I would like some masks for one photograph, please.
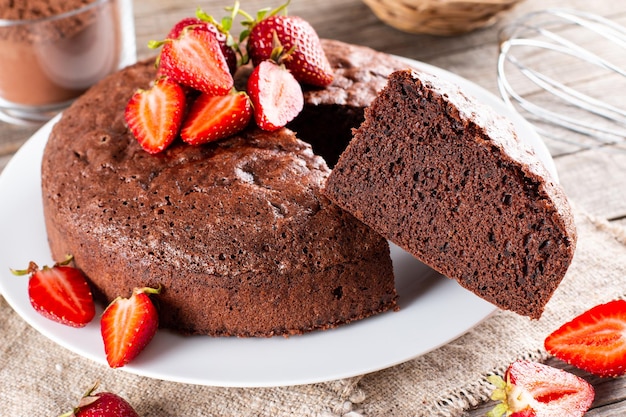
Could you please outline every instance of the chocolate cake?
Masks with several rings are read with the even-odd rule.
[[[572,216],[564,193],[535,155],[517,137],[511,124],[492,110],[467,97],[458,88],[428,74],[405,70],[391,75],[387,86],[366,111],[365,120],[328,178],[324,192],[331,200],[422,261],[444,275],[457,280],[461,285],[501,308],[534,318],[540,318],[546,304],[564,276],[574,254],[576,234]]]
[[[49,242],[54,259],[63,259],[67,252],[73,255],[77,266],[85,272],[99,297],[107,301],[119,296],[128,296],[134,287],[163,286],[158,301],[162,326],[192,334],[251,336],[287,335],[328,328],[397,307],[388,241],[321,195],[321,188],[330,171],[324,161],[288,129],[270,133],[251,128],[238,135],[209,145],[191,146],[178,141],[161,154],[151,155],[143,151],[125,126],[123,112],[130,95],[139,87],[147,87],[154,76],[153,60],[130,67],[104,80],[76,101],[53,128],[44,153],[42,168],[43,206]]]
[[[352,129],[358,127],[364,119],[364,110],[374,99],[380,90],[385,87],[389,73],[409,67],[407,63],[390,55],[362,46],[354,45],[334,40],[322,39],[322,44],[330,64],[334,71],[334,82],[324,89],[309,87],[304,87],[305,106],[301,114],[288,126],[296,132],[299,138],[312,144],[314,152],[325,158],[328,165],[332,168],[352,138]]]

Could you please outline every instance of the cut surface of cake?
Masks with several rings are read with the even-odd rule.
[[[375,98],[378,93],[386,85],[388,76],[395,71],[407,68],[407,63],[393,56],[363,46],[350,44],[336,40],[322,39],[322,45],[334,73],[334,82],[325,88],[304,87],[305,106],[301,114],[287,126],[297,132],[299,138],[312,144],[314,151],[325,159],[331,169],[352,138],[352,129],[358,127],[364,119],[364,110]]]
[[[137,64],[103,80],[73,104],[54,127],[45,148],[42,166],[42,189],[45,221],[52,254],[56,260],[72,254],[76,265],[86,273],[98,296],[106,300],[129,295],[134,287],[162,286],[158,299],[161,325],[184,333],[229,336],[265,336],[297,334],[338,325],[396,308],[396,296],[388,241],[324,197],[320,190],[330,171],[323,159],[312,152],[310,145],[298,139],[292,131],[263,132],[253,127],[225,140],[201,146],[191,146],[178,141],[158,156],[143,152],[124,124],[124,108],[135,89],[146,88],[155,75],[153,61]]]
[[[432,75],[405,69],[390,75],[388,84],[366,111],[365,120],[328,178],[324,191],[325,195],[390,240],[445,276],[456,279],[461,285],[499,307],[533,318],[540,318],[546,304],[563,278],[573,258],[576,240],[576,232],[570,208],[562,189],[552,178],[535,154],[518,139],[510,123],[491,109],[464,95],[458,88]]]

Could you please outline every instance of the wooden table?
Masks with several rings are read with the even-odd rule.
[[[402,33],[380,22],[360,0],[319,0],[315,1],[293,0],[289,9],[291,14],[303,16],[316,28],[320,36],[368,46],[383,51],[423,61],[460,75],[497,94],[496,62],[498,53],[498,32],[504,24],[525,12],[553,6],[571,7],[594,12],[626,24],[626,3],[607,0],[597,0],[591,3],[584,0],[526,0],[505,15],[492,27],[456,37],[440,37]],[[560,179],[569,197],[589,213],[616,225],[626,226],[626,151],[617,147],[609,147],[602,150],[584,150],[557,142],[546,141],[559,171]],[[229,2],[204,0],[191,3],[178,0],[135,0],[134,5],[138,58],[147,57],[154,53],[146,47],[149,40],[162,38],[170,26],[178,20],[193,13],[196,5],[217,16],[223,16],[223,9]],[[626,378],[604,380],[583,374],[596,387],[596,400],[588,416],[620,416],[626,414]],[[37,127],[21,127],[0,123],[0,170],[4,167],[15,151],[36,131]],[[579,80],[580,85],[598,91],[603,91],[626,107],[626,84],[621,84],[621,88],[604,83],[602,78],[590,76]],[[268,2],[255,1],[242,1],[244,9],[253,11],[268,5]],[[467,413],[467,417],[483,415],[493,404],[487,404]],[[626,54],[621,50],[621,66],[626,69]],[[556,360],[550,360],[551,365],[568,368]],[[608,44],[593,47],[613,51]],[[271,6],[276,6],[279,2],[272,2]]]

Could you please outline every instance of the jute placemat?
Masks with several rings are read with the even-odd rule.
[[[0,415],[5,416],[55,416],[70,409],[82,392],[96,380],[100,380],[101,389],[115,392],[125,397],[144,417],[185,416],[344,416],[348,417],[369,416],[459,416],[468,407],[487,399],[490,389],[485,379],[490,373],[501,373],[512,360],[519,358],[543,360],[546,356],[542,348],[544,338],[564,321],[594,305],[623,295],[626,287],[626,231],[596,220],[575,209],[579,236],[576,256],[565,279],[548,305],[542,319],[534,321],[506,312],[497,312],[469,332],[449,344],[423,356],[392,368],[355,378],[304,386],[248,389],[195,386],[140,377],[93,363],[58,346],[32,329],[0,298]]]

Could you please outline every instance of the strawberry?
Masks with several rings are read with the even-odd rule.
[[[223,32],[214,24],[201,19],[197,17],[188,17],[182,19],[173,26],[167,36],[167,39],[176,39],[180,37],[185,28],[194,27],[207,30],[214,35],[219,44],[221,50],[231,74],[234,74],[237,68],[237,56],[235,50],[229,44],[229,35],[227,32]]]
[[[60,416],[61,417],[140,417],[129,403],[125,399],[114,393],[106,392],[94,393],[98,384],[96,384],[85,393],[81,399],[77,407],[71,411]]]
[[[299,84],[292,74],[283,66],[267,59],[255,67],[248,80],[247,90],[254,107],[254,116],[257,124],[262,130],[272,131],[284,126],[298,115],[303,108],[304,102],[302,90]]]
[[[248,54],[254,65],[258,64],[277,55],[281,56],[279,63],[283,63],[299,82],[315,86],[324,87],[330,84],[333,80],[333,71],[326,56],[317,33],[309,23],[300,17],[274,14],[259,21],[249,20],[241,23],[251,26],[247,46]]]
[[[186,28],[193,26],[201,26],[206,23],[200,19],[196,17],[185,17],[176,23],[170,30],[166,38],[169,39],[177,39],[182,33]]]
[[[181,138],[186,142],[193,145],[198,145],[228,137],[244,129],[252,118],[252,107],[246,92],[238,92],[222,96],[214,96],[203,94],[193,103],[181,131]]]
[[[544,344],[547,351],[554,356],[578,368],[602,377],[616,377],[626,373],[626,300],[617,300],[596,306],[576,317],[553,332],[545,339]]]
[[[234,82],[219,43],[215,36],[205,28],[193,26],[189,26],[183,30],[179,37],[161,42],[151,42],[150,46],[154,48],[163,45],[159,60],[159,73],[167,76],[181,84],[211,95],[227,95],[233,86]]]
[[[580,417],[584,415],[591,405],[595,395],[593,387],[583,379],[571,373],[539,363],[524,361],[516,361],[510,365],[505,374],[504,379],[498,376],[493,376],[488,379],[496,388],[492,394],[491,399],[503,401],[487,414],[488,417],[500,417],[505,415],[509,417]]]
[[[158,312],[149,295],[160,293],[160,288],[136,288],[129,298],[118,297],[110,303],[103,313],[101,320],[101,332],[104,344],[107,361],[111,368],[116,368],[126,365],[138,355],[147,345],[155,335],[158,327]]]
[[[136,91],[130,99],[125,110],[125,119],[130,130],[144,150],[150,153],[155,154],[162,151],[172,143],[178,134],[182,121],[185,109],[185,93],[179,84],[166,77],[156,79],[153,86],[146,90],[140,89]]]
[[[39,313],[47,318],[71,327],[83,327],[89,323],[95,315],[95,306],[90,288],[82,270],[67,265],[73,260],[69,255],[64,262],[56,263],[51,267],[45,266],[40,270],[32,260],[26,270],[11,270],[16,275],[30,275],[28,286],[28,292],[31,305]]]

